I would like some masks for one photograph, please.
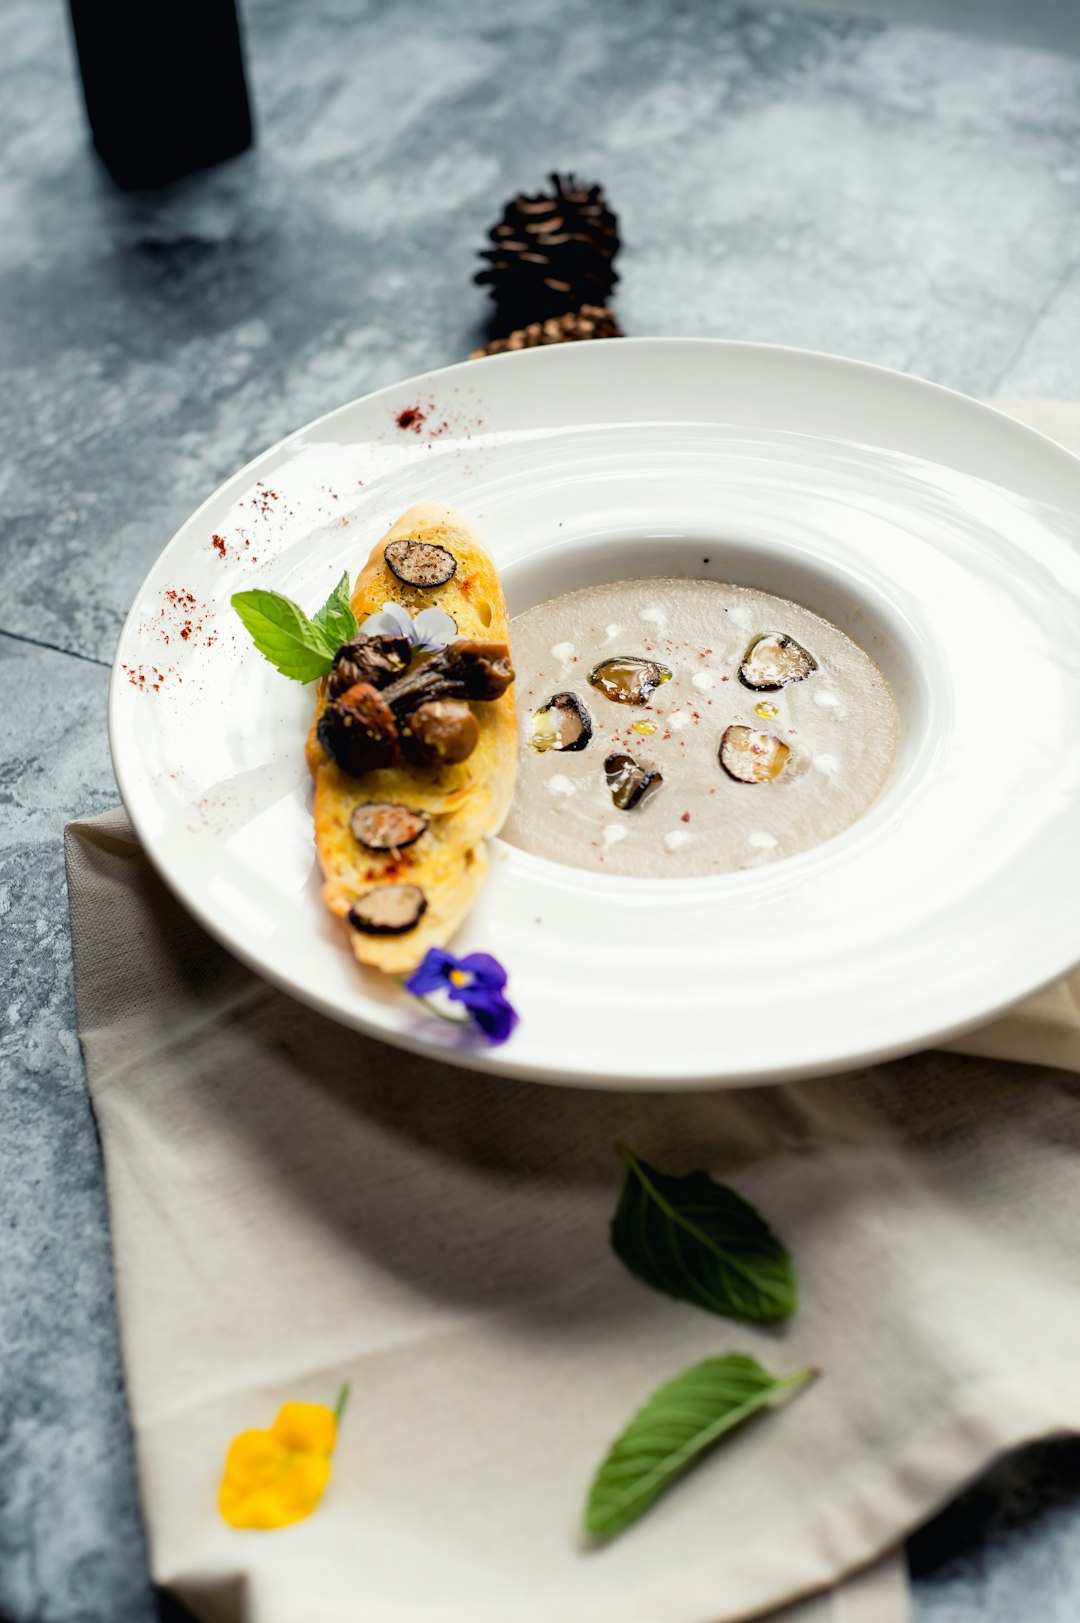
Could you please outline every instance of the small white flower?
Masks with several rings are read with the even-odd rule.
[[[359,628],[369,636],[386,635],[405,638],[416,651],[438,651],[457,638],[458,628],[452,617],[441,608],[433,607],[422,610],[414,619],[402,605],[390,602],[383,605],[383,609],[368,617]]]
[[[446,611],[438,607],[429,607],[418,614],[413,621],[416,646],[421,649],[435,650],[446,646],[457,638],[458,630],[457,624]]]
[[[367,635],[389,635],[407,638],[411,643],[413,639],[414,625],[411,615],[400,605],[392,602],[384,605],[382,610],[369,616],[360,626],[360,630]]]

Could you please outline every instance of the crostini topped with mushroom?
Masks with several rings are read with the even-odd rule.
[[[393,974],[414,969],[431,946],[445,946],[464,920],[488,868],[485,838],[497,832],[509,808],[515,778],[516,736],[509,630],[503,593],[493,564],[466,519],[448,507],[430,504],[409,509],[374,548],[351,593],[351,608],[361,629],[340,647],[321,687],[306,753],[315,781],[315,833],[327,907],[345,922],[356,957]]]

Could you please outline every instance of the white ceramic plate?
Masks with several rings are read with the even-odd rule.
[[[1066,972],[1080,960],[1080,743],[1080,550],[1072,514],[1080,512],[1080,463],[1035,432],[956,394],[881,369],[803,352],[721,342],[630,340],[544,350],[449,368],[350,404],[294,435],[230,479],[178,532],[143,584],[121,635],[109,706],[116,777],[132,820],[162,876],[206,928],[260,974],[333,1018],[407,1048],[434,1050],[466,1064],[553,1082],[646,1088],[758,1083],[840,1069],[958,1034]],[[890,676],[904,719],[899,761],[882,798],[848,833],[795,859],[714,879],[639,881],[563,868],[497,842],[489,885],[456,946],[492,951],[507,965],[522,1023],[505,1048],[477,1050],[377,975],[361,972],[319,897],[303,746],[313,693],[281,678],[255,652],[228,605],[232,591],[270,584],[313,608],[402,510],[421,500],[446,500],[476,521],[503,573],[512,612],[564,588],[626,575],[686,572],[751,584],[804,601],[861,640]]]

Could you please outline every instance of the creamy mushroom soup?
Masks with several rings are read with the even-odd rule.
[[[640,579],[589,587],[553,598],[516,616],[511,626],[521,740],[518,785],[503,836],[510,844],[570,866],[632,876],[688,876],[722,873],[777,861],[832,838],[855,822],[878,796],[889,774],[898,739],[898,716],[889,685],[871,657],[836,626],[796,603],[750,588],[689,579]]]

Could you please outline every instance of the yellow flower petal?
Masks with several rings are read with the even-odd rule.
[[[319,1503],[331,1475],[331,1455],[336,1439],[337,1421],[333,1411],[319,1404],[288,1403],[282,1406],[270,1430],[251,1430],[238,1434],[228,1449],[219,1495],[219,1509],[224,1520],[235,1528],[267,1530],[286,1526],[308,1517]]]
[[[325,1405],[291,1402],[280,1407],[270,1433],[281,1446],[292,1451],[320,1451],[326,1453],[332,1452],[336,1441],[337,1422],[333,1411]]]
[[[224,1519],[235,1528],[268,1530],[288,1526],[309,1516],[319,1504],[331,1474],[331,1462],[327,1456],[315,1454],[291,1454],[278,1450],[277,1465],[273,1479],[261,1485],[245,1486],[232,1481],[227,1474],[221,1485],[219,1508]]]
[[[282,1450],[267,1430],[251,1430],[239,1434],[230,1445],[225,1466],[225,1479],[233,1485],[238,1493],[253,1492],[273,1482],[281,1467]]]

